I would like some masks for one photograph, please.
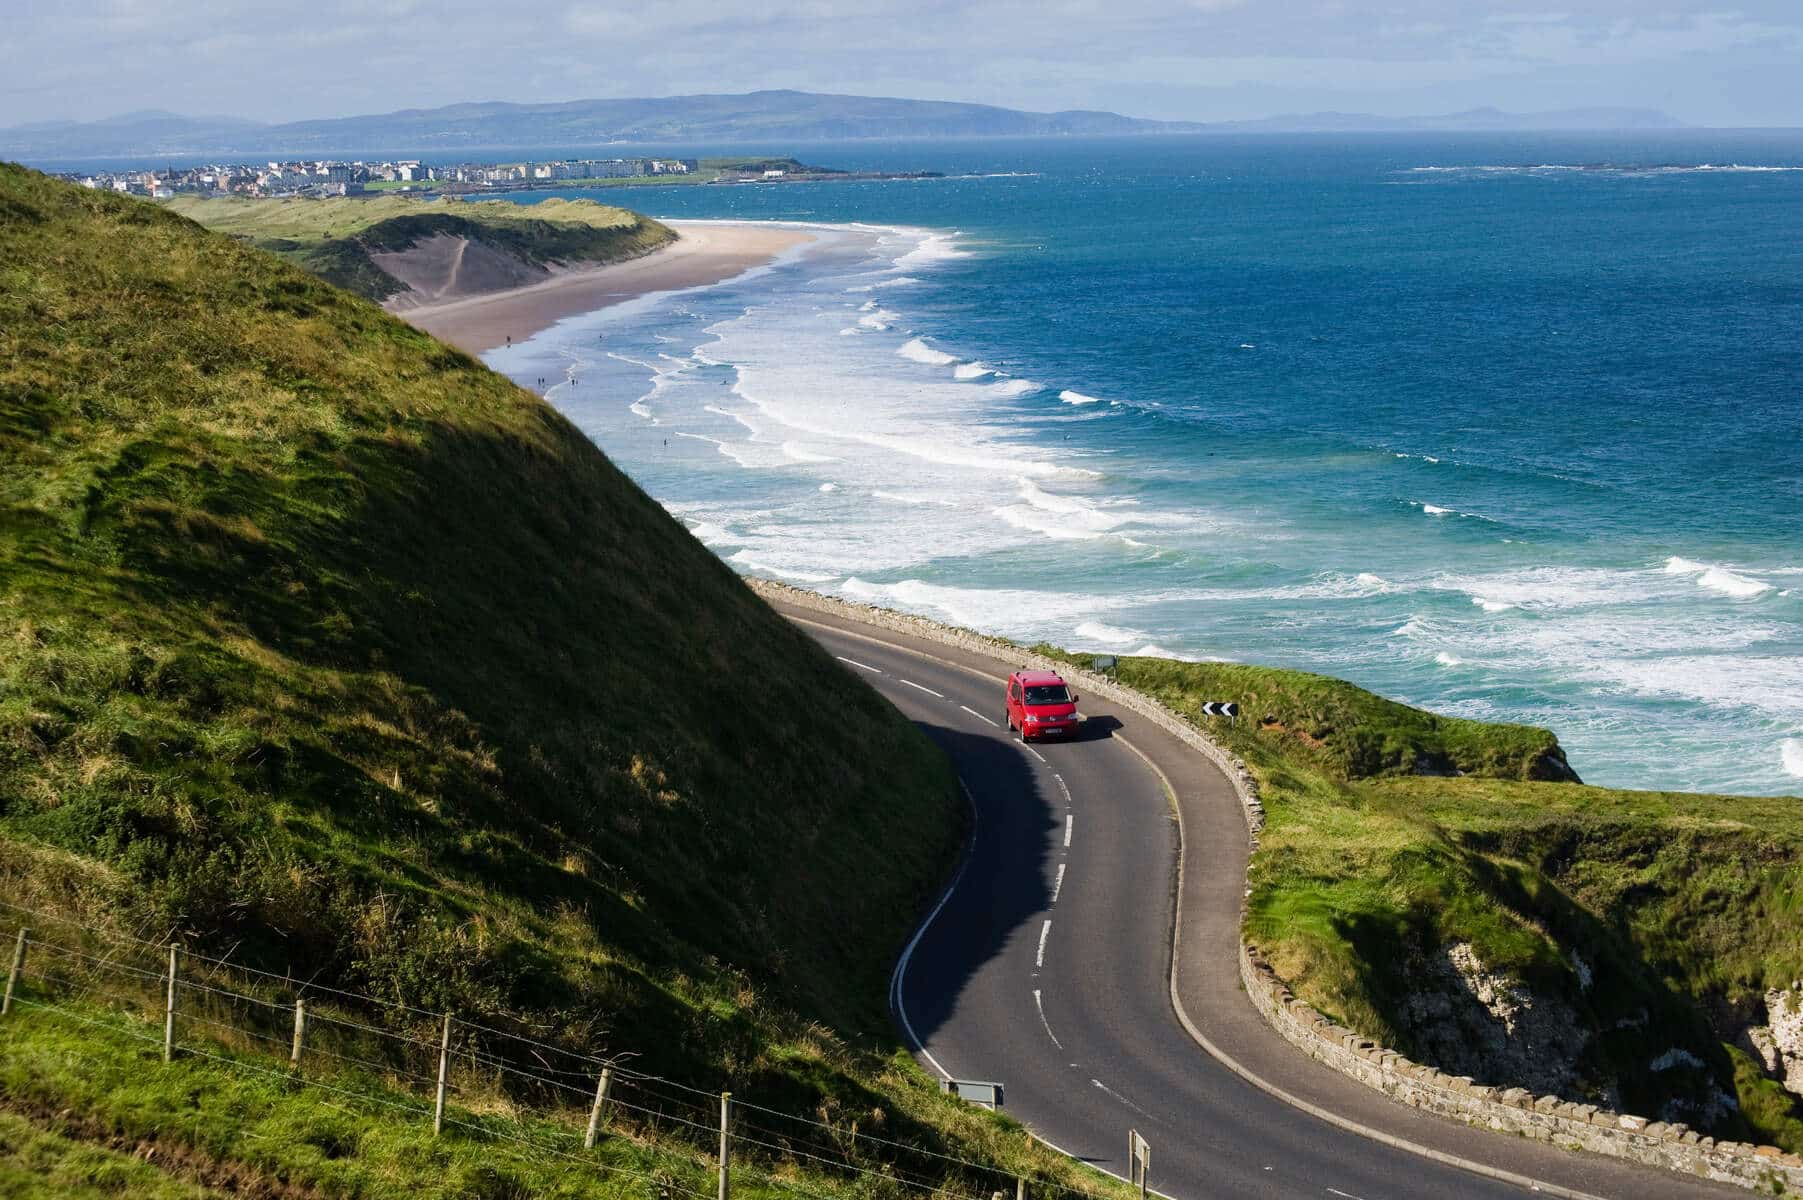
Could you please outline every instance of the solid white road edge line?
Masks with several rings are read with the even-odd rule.
[[[912,1026],[905,1007],[903,984],[907,967],[917,946],[956,890],[966,873],[973,856],[979,819],[978,808],[967,784],[960,776],[959,783],[971,812],[971,829],[963,860],[954,876],[932,909],[922,921],[900,956],[892,973],[890,988],[891,1007],[895,1012],[912,1047],[922,1056],[947,1080],[952,1076],[926,1047]]]
[[[940,699],[946,699],[943,694],[932,689],[905,679],[898,678],[897,682]]]
[[[1040,989],[1034,989],[1033,994],[1037,1011],[1043,1026],[1049,1037],[1060,1050],[1064,1048],[1053,1032],[1045,1015],[1042,998],[1042,993]]]
[[[1296,1096],[1263,1079],[1228,1054],[1205,1035],[1188,1016],[1178,988],[1179,949],[1182,943],[1182,895],[1186,837],[1182,817],[1182,807],[1168,777],[1149,756],[1117,731],[1112,736],[1143,761],[1161,782],[1175,814],[1178,833],[1177,890],[1172,933],[1169,991],[1172,1008],[1187,1033],[1208,1054],[1245,1081],[1286,1104],[1338,1128],[1386,1146],[1505,1183],[1568,1200],[1606,1200],[1600,1197],[1454,1155],[1366,1126]]]
[[[834,657],[840,661],[861,669],[868,672],[880,675],[884,673],[879,669],[869,665],[844,656],[836,655]]]

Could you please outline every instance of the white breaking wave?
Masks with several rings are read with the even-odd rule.
[[[723,526],[705,521],[690,521],[688,525],[693,536],[705,544],[712,546],[724,544],[738,544],[740,540]]]
[[[1040,628],[1054,623],[1066,628],[1090,615],[1123,606],[1121,601],[1090,595],[1018,589],[962,588],[909,579],[887,584],[867,582],[854,576],[844,580],[837,590],[855,600],[892,604],[907,610],[939,616],[961,626],[974,629],[1020,629],[1023,614],[1028,614]]]
[[[1077,638],[1112,646],[1120,646],[1142,641],[1146,636],[1143,632],[1109,625],[1094,621],[1085,621],[1075,626],[1073,633]]]
[[[923,339],[916,337],[904,343],[896,352],[899,356],[927,365],[944,366],[959,362],[957,356],[933,349],[925,344]]]
[[[1075,405],[1085,405],[1105,402],[1100,398],[1087,395],[1069,389],[1059,392],[1059,399],[1068,404]]]
[[[728,561],[737,563],[750,571],[770,575],[774,575],[799,582],[814,583],[828,582],[838,577],[831,574],[825,574],[780,566],[757,560],[749,550],[741,550],[729,556]]]
[[[838,485],[830,482],[820,484],[818,490],[823,493],[830,493],[838,490]]]
[[[938,494],[899,493],[878,489],[871,493],[873,497],[907,505],[935,505],[947,507],[957,507],[957,502],[953,499]]]
[[[959,364],[954,370],[953,375],[957,380],[971,380],[995,373],[993,368],[980,361],[974,361]]]
[[[915,248],[897,258],[893,269],[898,270],[945,261],[971,257],[971,253],[957,247],[957,231],[947,233],[928,231],[916,231],[922,239]],[[897,278],[907,278],[905,274]]]
[[[1791,776],[1803,778],[1803,738],[1789,738],[1782,742],[1780,748],[1780,759],[1785,772]]]
[[[985,390],[988,394],[1003,398],[1014,398],[1042,390],[1043,385],[1031,380],[1016,378],[986,386]]]
[[[1516,607],[1514,603],[1473,595],[1471,599],[1471,603],[1479,607],[1484,611],[1493,613],[1510,610]]]
[[[1771,585],[1723,567],[1700,563],[1674,556],[1668,559],[1664,568],[1666,573],[1676,575],[1694,575],[1698,585],[1736,598],[1750,598],[1773,590]]]
[[[1446,667],[1455,667],[1463,664],[1464,660],[1450,653],[1442,651],[1435,654],[1435,661],[1439,664]]]

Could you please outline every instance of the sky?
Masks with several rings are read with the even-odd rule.
[[[484,100],[540,101],[783,88],[982,102],[1035,110],[1091,108],[1164,119],[1223,120],[1331,110],[1407,117],[1491,106],[1517,112],[1596,106],[1655,108],[1698,125],[1803,126],[1803,7],[1801,0],[1394,0],[1384,4],[1323,0],[763,0],[309,0],[104,0],[0,0],[0,126],[47,120],[91,120],[148,108],[280,122]]]

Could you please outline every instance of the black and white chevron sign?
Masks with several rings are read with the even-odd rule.
[[[1202,714],[1208,716],[1225,716],[1231,718],[1237,718],[1239,710],[1237,703],[1233,702],[1206,702],[1201,705]]]

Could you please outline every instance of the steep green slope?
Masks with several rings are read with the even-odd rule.
[[[167,210],[0,165],[0,899],[127,933],[180,937],[198,951],[632,1060],[635,1066],[805,1113],[849,1107],[897,1136],[967,1153],[996,1127],[955,1113],[898,1059],[885,1004],[888,967],[914,914],[956,851],[960,820],[947,764],[917,730],[772,612],[548,405],[368,303]],[[86,1078],[65,1037],[28,1063],[29,1033],[9,1032],[15,1084]],[[183,1128],[159,1119],[152,1070],[142,1100],[119,1100],[118,1128]],[[95,1042],[93,1069],[136,1075],[128,1048]],[[1011,1139],[1022,1170],[1066,1170]]]
[[[1747,1030],[1769,1023],[1767,994],[1803,978],[1803,819],[1795,800],[1636,792],[1581,786],[1551,732],[1442,717],[1398,704],[1336,679],[1258,666],[1125,658],[1118,677],[1201,725],[1244,759],[1260,780],[1268,820],[1252,862],[1246,933],[1299,996],[1346,1025],[1418,1059],[1503,1085],[1519,1083],[1794,1149],[1803,1149],[1803,1108],[1757,1065]],[[1486,984],[1503,993],[1513,1030],[1473,994]],[[1238,723],[1200,715],[1204,700],[1238,701]],[[1455,973],[1476,963],[1486,980]]]
[[[676,234],[661,223],[633,212],[588,201],[548,200],[528,207],[505,201],[449,203],[388,195],[384,197],[306,199],[176,198],[167,206],[196,222],[280,255],[336,285],[379,302],[406,290],[407,285],[382,269],[370,255],[405,250],[431,237],[445,235],[476,240],[525,266],[542,267],[551,263],[605,264],[640,256],[673,240]]]

